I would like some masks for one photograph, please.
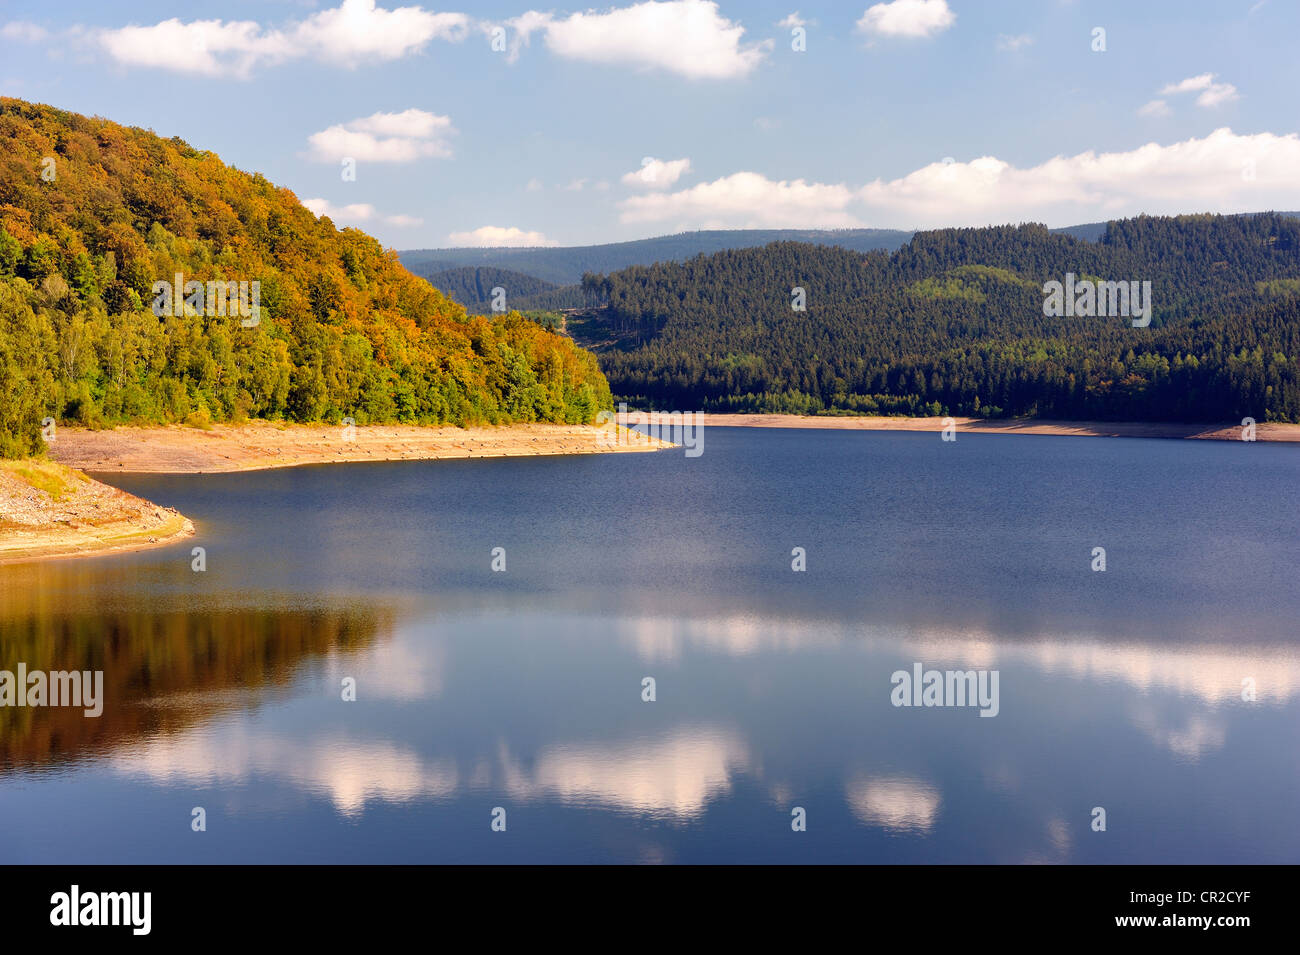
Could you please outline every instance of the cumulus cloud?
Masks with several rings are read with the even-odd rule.
[[[298,25],[293,34],[296,46],[321,59],[351,65],[370,59],[387,60],[399,59],[422,48],[432,39],[439,38],[457,41],[464,38],[469,28],[469,17],[461,13],[433,13],[418,7],[402,7],[391,10],[377,8],[375,0],[345,0],[338,8],[320,12]]]
[[[445,139],[455,131],[450,118],[413,108],[397,113],[376,112],[370,116],[335,125],[309,136],[309,158],[318,161],[339,161],[345,157],[359,161],[405,163],[428,157],[448,158],[452,151]]]
[[[801,17],[799,10],[789,14],[781,20],[777,22],[776,26],[786,29],[792,29],[806,26],[808,22]]]
[[[402,214],[388,215],[379,213],[372,204],[361,203],[336,206],[323,198],[302,199],[302,204],[318,217],[327,216],[338,226],[354,226],[380,223],[397,227],[413,227],[423,224],[423,219]]]
[[[470,19],[462,13],[431,13],[419,7],[403,7],[390,10],[377,7],[376,0],[343,0],[339,7],[314,14],[307,19],[276,30],[252,21],[195,20],[186,22],[175,17],[149,26],[131,26],[95,31],[91,36],[117,63],[204,75],[248,75],[256,68],[306,56],[351,68],[365,62],[397,59],[422,50],[433,38],[460,40],[468,33]]]
[[[1149,143],[1129,151],[1058,156],[1023,169],[990,155],[963,162],[934,162],[893,180],[878,179],[862,186],[795,181],[774,181],[754,172],[740,172],[687,189],[628,198],[619,205],[624,223],[668,223],[684,228],[767,227],[848,228],[866,221],[880,227],[927,228],[1038,220],[1054,224],[1141,214],[1178,214],[1192,209],[1223,212],[1300,207],[1300,179],[1293,174],[1300,165],[1300,135],[1239,135],[1224,127],[1203,138],[1163,145]]]
[[[1166,101],[1162,99],[1153,99],[1142,106],[1138,111],[1138,115],[1149,116],[1167,116],[1171,112]]]
[[[31,43],[38,43],[47,38],[48,32],[42,27],[34,23],[23,21],[10,21],[0,28],[0,37],[18,42]]]
[[[153,67],[178,72],[214,76],[227,73],[246,77],[257,63],[282,61],[294,55],[288,37],[278,32],[265,32],[255,21],[236,21],[206,20],[186,22],[173,18],[148,27],[133,26],[101,31],[97,36],[100,46],[116,61],[124,65]]]
[[[1175,95],[1192,92],[1200,92],[1196,100],[1197,105],[1207,109],[1240,98],[1236,87],[1229,83],[1219,82],[1215,73],[1204,73],[1166,86],[1159,92],[1163,96]]]
[[[302,199],[302,204],[318,217],[327,216],[336,221],[345,218],[362,221],[372,218],[376,212],[371,204],[354,204],[343,206],[335,206],[323,198]]]
[[[1090,151],[1067,157],[1058,156],[1032,167],[1019,168],[989,155],[967,162],[933,163],[896,180],[876,180],[859,190],[859,199],[872,210],[872,221],[912,222],[921,225],[980,225],[996,221],[1033,220],[1055,222],[1134,215],[1139,213],[1172,214],[1194,210],[1236,212],[1259,208],[1293,208],[1300,199],[1300,180],[1292,173],[1300,162],[1300,135],[1238,135],[1224,127],[1204,137],[1164,146],[1152,142],[1126,152],[1097,153]]]
[[[802,179],[774,181],[754,172],[739,172],[683,191],[632,197],[621,202],[621,220],[626,223],[652,223],[667,222],[696,223],[698,228],[745,227],[849,227],[861,224],[846,209],[855,196],[848,186],[808,183]]]
[[[532,10],[505,22],[516,32],[509,52],[513,59],[522,47],[529,45],[533,33],[540,33],[549,51],[563,58],[601,64],[629,65],[644,69],[657,69],[694,79],[724,79],[745,76],[757,67],[771,46],[771,41],[744,44],[744,27],[722,16],[713,0],[652,0],[603,12],[591,10],[562,17]]]
[[[948,29],[955,21],[956,17],[949,7],[946,0],[893,0],[893,2],[878,3],[868,8],[857,22],[856,27],[861,33],[888,37],[926,38]]]
[[[1001,52],[1015,52],[1034,43],[1034,38],[1028,34],[1010,35],[1002,34],[998,36],[996,44],[997,50]]]
[[[690,169],[690,160],[686,158],[666,161],[647,156],[638,170],[623,175],[621,180],[624,184],[644,188],[662,189],[670,187],[676,183],[680,177]]]
[[[484,226],[471,231],[453,232],[448,236],[448,240],[454,247],[467,247],[500,246],[523,247],[552,246],[556,244],[537,231],[525,231],[515,227]]]

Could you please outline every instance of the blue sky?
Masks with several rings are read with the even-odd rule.
[[[1036,220],[1055,226],[1141,213],[1300,209],[1300,65],[1294,52],[1300,17],[1296,0],[1074,0],[904,0],[874,4],[681,0],[565,8],[518,1],[416,7],[399,0],[104,3],[12,0],[0,3],[0,92],[177,136],[287,187],[341,225],[358,225],[397,249],[472,244],[579,244],[622,240],[698,228],[875,226],[905,228]],[[355,160],[355,180],[344,179],[344,159]]]

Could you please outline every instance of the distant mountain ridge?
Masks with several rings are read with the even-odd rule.
[[[587,246],[514,248],[510,247],[476,247],[398,251],[399,259],[408,270],[421,276],[460,267],[491,267],[522,273],[558,286],[578,284],[586,272],[605,273],[632,266],[684,260],[697,254],[767,245],[776,241],[796,241],[822,245],[834,245],[857,251],[892,250],[899,247],[914,235],[909,231],[881,229],[809,230],[784,229],[780,230],[704,230],[623,242]]]
[[[425,276],[432,285],[453,300],[471,309],[475,306],[491,303],[494,289],[500,288],[507,292],[510,300],[552,291],[558,287],[554,284],[521,272],[487,266],[482,267],[460,266],[447,269]],[[506,307],[513,307],[513,302],[508,302]]]
[[[585,272],[608,273],[632,266],[684,261],[697,254],[763,246],[781,240],[840,247],[859,252],[898,250],[916,234],[915,230],[867,229],[828,230],[793,229],[701,230],[623,242],[571,247],[465,247],[398,251],[399,259],[409,271],[426,278],[433,273],[466,267],[506,269],[559,286],[578,284]],[[1106,221],[1050,229],[1089,242],[1099,241],[1106,230]],[[1278,215],[1300,218],[1300,212],[1282,212]],[[519,290],[514,294],[532,296],[535,292]],[[467,306],[475,304],[456,298]]]

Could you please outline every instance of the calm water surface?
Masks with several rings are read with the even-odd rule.
[[[0,708],[0,862],[814,861],[819,862],[1300,862],[1300,448],[1244,443],[965,435],[946,445],[935,435],[709,428],[704,452],[341,465],[237,475],[114,477],[114,483],[195,519],[195,540],[132,555],[0,567],[0,669],[102,669],[107,701],[98,720],[67,709]],[[983,719],[973,707],[893,707],[891,673],[928,668],[998,670],[999,714]],[[191,547],[205,547],[207,571],[191,571]],[[806,549],[807,572],[791,571],[792,548]],[[807,832],[791,831],[792,808],[806,810]],[[207,832],[191,831],[193,807],[205,808]],[[1091,570],[1093,547],[1106,548],[1107,571]],[[493,808],[506,809],[506,832],[490,830]],[[1092,831],[1093,807],[1105,807],[1107,831]],[[506,572],[491,571],[494,547],[505,548]],[[655,679],[656,701],[642,702],[643,678]],[[357,701],[341,699],[350,676]]]

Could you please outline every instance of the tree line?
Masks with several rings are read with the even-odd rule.
[[[1036,224],[922,232],[893,254],[784,242],[584,277],[583,292],[593,309],[569,323],[579,341],[600,345],[600,361],[617,399],[648,407],[810,413],[947,414],[1114,420],[1224,421],[1243,418],[1300,422],[1300,220],[1272,213],[1244,216],[1141,217],[1108,223],[1099,241],[1090,243]],[[1125,317],[1044,315],[1044,285],[1069,274],[1094,281],[1151,281],[1153,306],[1150,327],[1136,328]]]

